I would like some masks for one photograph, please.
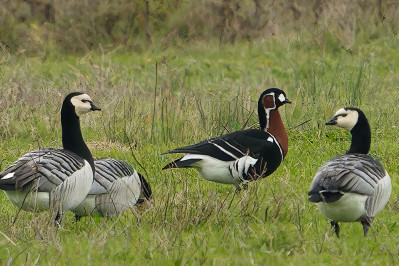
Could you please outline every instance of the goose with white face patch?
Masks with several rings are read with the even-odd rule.
[[[53,210],[53,218],[56,225],[60,224],[63,214],[68,210],[75,207],[83,201],[90,190],[93,182],[94,168],[94,161],[91,153],[84,141],[81,133],[79,116],[83,114],[101,109],[95,106],[88,95],[80,92],[77,92],[67,95],[62,104],[61,115],[62,137],[63,149],[45,149],[33,151],[24,155],[14,162],[4,171],[0,173],[0,187],[5,193],[10,201],[16,206],[24,210],[33,212],[47,210]]]
[[[356,108],[343,108],[338,110],[333,118],[326,122],[326,125],[335,125],[350,131],[352,138],[350,149],[343,155],[335,157],[320,167],[313,180],[309,193],[310,201],[316,203],[318,208],[322,214],[331,220],[331,224],[334,229],[337,236],[339,237],[339,226],[338,222],[355,222],[359,221],[363,226],[364,235],[366,236],[374,218],[385,206],[389,199],[392,189],[390,176],[384,168],[381,163],[368,154],[371,142],[371,130],[367,119],[363,112]]]
[[[208,180],[220,183],[228,184],[232,184],[240,191],[240,184],[246,189],[248,182],[270,175],[276,170],[286,156],[288,149],[288,138],[282,121],[279,113],[278,108],[290,102],[286,97],[285,92],[276,88],[272,88],[264,91],[260,96],[258,103],[258,110],[260,129],[251,129],[243,130],[223,135],[219,137],[206,140],[194,145],[175,149],[166,153],[188,153],[183,157],[178,159],[166,165],[163,169],[172,168],[194,168],[198,170],[202,177]]]
[[[152,194],[151,187],[144,177],[140,174],[128,163],[122,160],[110,158],[103,159],[97,159],[94,161],[95,171],[94,181],[90,191],[84,201],[76,207],[71,210],[75,215],[78,220],[83,216],[88,216],[96,213],[102,217],[111,217],[121,215],[126,211],[132,209],[135,205],[151,198]]]

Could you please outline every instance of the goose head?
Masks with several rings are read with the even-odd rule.
[[[275,88],[270,88],[266,90],[260,95],[260,97],[258,103],[258,113],[260,125],[262,130],[267,130],[269,127],[270,112],[277,109],[287,103],[291,103],[291,102],[286,96],[285,92],[282,90]]]
[[[93,102],[89,95],[81,92],[75,92],[68,94],[64,100],[63,105],[63,109],[66,109],[73,113],[78,117],[79,117],[83,114],[87,113],[91,111],[100,111],[101,109],[93,104]]]
[[[259,99],[258,105],[260,105],[266,110],[273,110],[278,108],[287,103],[291,103],[291,101],[287,99],[286,95],[284,91],[276,88],[269,88],[262,93]]]
[[[355,127],[359,120],[359,115],[360,115],[364,116],[363,112],[356,108],[346,107],[347,108],[342,108],[337,111],[334,116],[325,123],[325,125],[334,125],[345,129],[349,131],[350,131]]]
[[[351,107],[346,107],[338,110],[332,118],[325,123],[327,125],[334,125],[347,130],[351,132],[352,138],[350,149],[346,153],[358,153],[367,154],[369,151],[371,143],[371,131],[370,126],[368,120],[365,115],[360,109]]]

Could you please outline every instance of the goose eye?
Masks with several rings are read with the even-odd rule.
[[[345,117],[347,116],[347,114],[343,114],[340,116]]]
[[[81,100],[83,103],[90,102],[89,100]]]

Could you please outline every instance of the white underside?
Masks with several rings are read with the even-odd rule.
[[[39,212],[50,209],[49,200],[49,194],[48,192],[44,192],[30,193],[27,195],[27,193],[18,191],[4,191],[7,197],[12,204],[26,211],[35,212]]]
[[[338,201],[332,203],[328,203],[322,202],[317,203],[317,206],[321,213],[328,218],[337,222],[353,222],[358,220],[362,215],[366,214],[365,204],[368,197],[367,195],[362,195],[354,193],[347,193],[341,197]]]
[[[230,173],[229,168],[230,164],[235,161],[222,161],[206,155],[188,154],[181,159],[181,161],[192,159],[200,159],[202,160],[190,165],[191,167],[196,168],[203,178],[210,181],[227,184],[235,184],[233,177]]]
[[[43,211],[55,207],[63,212],[76,206],[84,200],[88,193],[93,182],[93,173],[90,165],[85,159],[83,167],[68,177],[67,177],[65,181],[56,187],[50,192],[38,192],[34,187],[30,188],[31,192],[25,191],[5,191],[8,199],[16,206],[24,210],[34,212]]]
[[[91,215],[96,212],[103,217],[108,217],[117,216],[130,209],[136,204],[140,196],[141,190],[141,183],[139,178],[136,172],[132,176],[122,177],[124,178],[119,178],[115,181],[113,183],[111,187],[107,193],[96,195],[88,195],[84,201],[76,207],[72,209],[75,214],[81,216],[86,216]]]
[[[337,222],[352,222],[357,221],[361,216],[366,214],[369,217],[375,217],[386,205],[390,197],[392,188],[391,180],[387,172],[385,172],[385,176],[379,180],[377,186],[374,191],[373,195],[363,195],[355,193],[347,193],[343,196],[338,201],[331,203],[327,203],[323,202],[317,203],[317,205],[321,213],[325,215],[328,218]]]
[[[74,208],[71,209],[72,212],[79,216],[85,216],[92,215],[93,212],[96,206],[96,197],[100,196],[98,195],[87,195],[87,196],[79,205]]]

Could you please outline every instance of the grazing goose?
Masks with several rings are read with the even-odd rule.
[[[90,189],[93,182],[94,168],[94,161],[91,153],[85,143],[82,136],[80,127],[79,116],[85,113],[101,109],[95,106],[88,95],[78,92],[67,95],[63,102],[61,112],[62,137],[63,149],[46,149],[33,151],[24,155],[14,162],[4,171],[0,173],[0,189],[4,190],[9,200],[16,206],[27,211],[41,211],[50,209],[53,210],[53,218],[56,225],[60,224],[64,212],[78,205],[84,200]]]
[[[291,103],[286,97],[285,91],[275,88],[271,88],[264,91],[260,96],[258,103],[258,112],[260,129],[250,129],[238,131],[200,142],[194,145],[175,149],[166,153],[187,153],[186,155],[166,165],[163,169],[174,168],[185,168],[189,167],[197,169],[204,179],[226,184],[232,184],[240,191],[240,182],[245,190],[249,182],[267,176],[274,172],[286,156],[288,149],[288,138],[278,110],[279,107],[287,103]]]
[[[391,179],[381,163],[368,154],[371,142],[371,133],[369,124],[367,119],[363,112],[356,108],[342,108],[337,111],[334,117],[325,123],[327,125],[335,125],[350,131],[352,138],[350,149],[343,155],[335,157],[321,166],[313,180],[309,194],[309,200],[316,203],[321,213],[331,220],[331,224],[334,229],[337,236],[339,237],[339,227],[338,222],[353,222],[360,221],[363,227],[365,237],[375,216],[384,208],[388,201],[391,193]]]
[[[140,203],[146,199],[149,200],[152,194],[150,186],[143,176],[136,172],[136,170],[128,163],[121,160],[110,158],[104,159],[97,159],[94,161],[95,167],[95,175],[93,184],[89,193],[84,201],[76,207],[72,209],[78,220],[83,216],[91,215],[95,212],[99,214],[102,217],[108,217],[117,216],[130,209],[138,203]]]

